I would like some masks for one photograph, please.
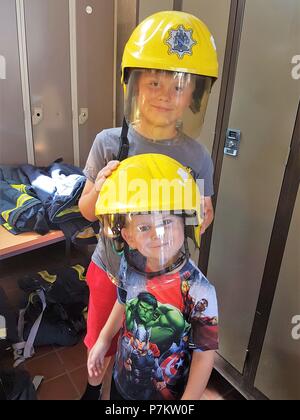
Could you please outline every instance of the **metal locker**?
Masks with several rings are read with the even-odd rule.
[[[225,51],[228,25],[230,5],[230,0],[223,0],[221,4],[216,0],[183,0],[182,7],[182,12],[190,13],[196,16],[200,19],[207,25],[214,37],[216,43],[219,63],[219,77],[212,89],[210,96],[203,126],[200,134],[200,138],[194,138],[206,146],[210,153],[212,150],[214,139],[217,113],[219,100],[223,66]],[[194,261],[198,263],[199,257],[199,250],[191,247],[192,251],[191,256]],[[196,122],[194,118],[192,122]],[[197,129],[197,131],[197,137],[199,134]]]
[[[10,0],[2,0],[0,3],[0,95],[0,164],[19,165],[17,164],[27,163],[27,157],[26,142],[24,118],[19,55],[17,31],[16,6],[15,2]]]
[[[173,0],[155,0],[150,2],[147,0],[140,0],[139,3],[139,23],[147,17],[157,12],[165,10],[173,10]]]
[[[221,342],[220,355],[242,373],[257,302],[277,204],[293,131],[300,93],[300,86],[292,77],[291,59],[299,49],[300,31],[300,3],[296,0],[283,1],[279,0],[251,0],[246,3],[245,13],[229,128],[241,130],[241,138],[239,154],[235,157],[225,155],[224,159],[209,262],[208,278],[216,285],[219,297]]]
[[[211,153],[212,150],[215,132],[216,120],[219,100],[225,50],[228,26],[230,6],[231,0],[222,0],[221,2],[218,0],[183,0],[183,4],[182,11],[193,14],[202,20],[209,28],[216,42],[219,64],[219,77],[217,81],[214,85],[210,96],[203,126],[200,137],[200,142],[206,146]]]
[[[290,226],[288,241],[286,247],[272,310],[266,337],[255,382],[256,388],[263,392],[268,398],[284,400],[300,400],[300,326],[299,328],[300,320],[300,193],[298,192],[297,202],[294,210],[292,222]]]
[[[121,65],[124,48],[132,32],[136,26],[138,19],[138,8],[137,4],[140,0],[115,0],[116,33],[116,70],[115,74],[116,78],[115,83],[116,94],[115,115],[115,122],[116,126],[121,126],[123,121],[124,113],[124,100],[123,89],[121,86]]]
[[[113,127],[114,84],[114,2],[103,0],[92,0],[87,3],[85,0],[76,0],[76,25],[77,47],[77,70],[78,92],[79,137],[80,166],[84,166],[88,154],[93,141],[97,133],[105,128]],[[120,84],[118,79],[117,82],[118,89],[120,89]]]
[[[70,58],[69,11],[69,0],[25,0],[25,16],[29,79],[33,128],[33,137],[35,153],[35,165],[48,165],[57,158],[62,157],[66,163],[74,163],[72,121]]]

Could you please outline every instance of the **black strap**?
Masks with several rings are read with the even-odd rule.
[[[115,158],[119,161],[125,160],[128,156],[129,150],[128,131],[128,125],[125,118],[123,120],[122,133],[121,131],[120,141],[120,145],[117,157]]]

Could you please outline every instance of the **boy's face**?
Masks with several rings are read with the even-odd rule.
[[[184,111],[191,103],[192,99],[192,94],[195,87],[195,81],[191,79],[190,75],[184,75],[171,72],[147,71],[141,73],[138,83],[138,105],[140,112],[141,120],[145,119],[147,123],[156,127],[172,127],[176,126],[176,122],[181,119]]]
[[[176,257],[184,242],[184,223],[182,218],[172,215],[158,214],[160,215],[134,215],[128,223],[126,227],[122,229],[122,236],[131,248],[136,249],[145,257],[163,264],[169,262],[175,257]]]

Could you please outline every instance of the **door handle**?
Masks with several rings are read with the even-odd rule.
[[[234,157],[238,156],[240,143],[241,137],[241,131],[237,129],[228,129],[227,132],[226,136],[226,140],[224,150],[224,154],[229,155]]]
[[[33,126],[35,126],[39,124],[43,119],[43,108],[40,106],[36,106],[38,107],[33,107],[32,112],[32,122]]]
[[[80,108],[79,119],[79,125],[81,125],[85,124],[88,119],[88,108]]]

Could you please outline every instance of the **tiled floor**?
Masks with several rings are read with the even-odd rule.
[[[45,377],[38,391],[38,400],[75,400],[79,399],[85,389],[86,381],[86,351],[83,343],[80,343],[74,347],[64,348],[56,348],[50,347],[38,349],[36,355],[22,366],[31,373],[31,376],[40,375]],[[203,396],[203,400],[240,400],[244,398],[227,382],[214,370],[207,388]],[[11,360],[1,361],[6,366],[11,364]]]
[[[38,391],[38,400],[78,400],[84,391],[86,383],[86,350],[82,342],[81,342],[74,347],[60,348],[51,346],[38,348],[35,356],[22,365],[32,376],[40,375],[45,377]],[[65,264],[64,249],[62,244],[57,244],[52,246],[6,260],[0,262],[0,284],[5,290],[12,304],[16,307],[20,297],[20,293],[17,284],[17,279],[26,274],[33,273],[42,269],[58,267]],[[244,398],[214,370],[207,388],[203,396],[203,400],[239,400]],[[0,366],[12,366],[12,358],[9,354],[7,358],[0,360]],[[75,252],[72,256],[72,263],[80,263],[83,259],[81,254]]]

